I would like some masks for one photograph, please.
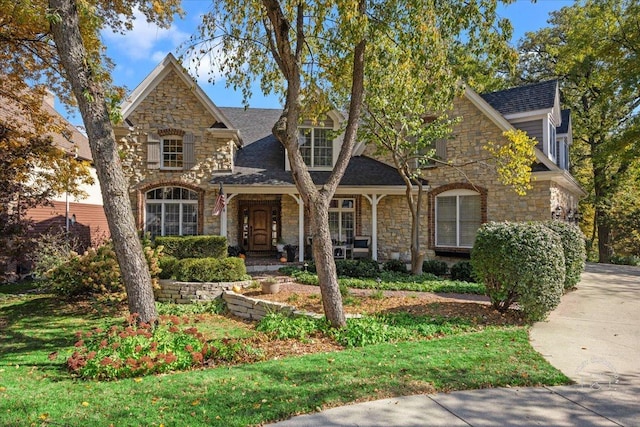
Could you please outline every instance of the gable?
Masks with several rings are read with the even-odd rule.
[[[233,129],[232,125],[222,112],[208,97],[182,66],[178,62],[170,52],[164,59],[122,103],[121,108],[123,120],[130,126],[135,125],[133,114],[140,109],[141,104],[152,100],[155,106],[166,106],[168,112],[162,113],[159,108],[157,113],[166,115],[161,121],[165,123],[170,123],[171,115],[171,108],[181,108],[180,102],[187,102],[190,108],[195,108],[199,111],[206,111],[211,120],[203,127],[219,129]]]

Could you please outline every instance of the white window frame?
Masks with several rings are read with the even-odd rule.
[[[187,205],[195,207],[196,218],[195,225],[195,231],[194,235],[198,234],[199,197],[197,192],[188,188],[177,186],[168,186],[164,187],[158,187],[148,190],[144,195],[144,231],[149,232],[147,221],[147,206],[152,205],[161,205],[160,222],[161,233],[157,235],[164,236],[166,235],[166,209],[167,205],[179,205],[179,234],[170,234],[180,236],[184,235],[184,206]],[[148,199],[148,194],[159,189],[162,190],[163,196],[168,190],[178,188],[181,190],[185,190],[195,195],[196,199],[168,199],[164,198],[160,199]]]
[[[451,248],[466,248],[470,249],[474,245],[464,245],[460,244],[460,196],[476,196],[480,198],[480,204],[482,201],[481,194],[475,191],[466,189],[454,189],[456,190],[451,190],[438,194],[435,198],[435,244],[436,248],[440,247]],[[439,244],[438,228],[439,220],[438,216],[439,206],[439,198],[454,197],[456,198],[456,243],[455,245],[447,244]],[[482,213],[480,210],[479,215],[479,222],[482,223]]]
[[[342,226],[342,217],[343,213],[353,213],[353,234],[352,238],[355,238],[356,232],[356,202],[355,198],[333,198],[332,201],[337,201],[337,207],[330,207],[328,211],[330,212],[338,213],[338,240],[341,242],[346,242],[348,237],[344,234]],[[343,207],[344,202],[351,202],[351,207]]]
[[[161,169],[166,170],[183,170],[185,162],[184,144],[183,137],[178,135],[168,135],[161,138],[160,143],[160,165]],[[167,165],[165,159],[165,155],[175,155],[180,156],[179,165]],[[169,151],[165,150],[165,144],[171,141],[179,142],[180,151],[178,152]]]
[[[311,131],[310,162],[307,166],[309,169],[320,170],[332,170],[334,163],[335,140],[327,137],[327,142],[329,143],[330,155],[330,164],[326,165],[316,165],[315,157],[316,141],[316,131],[320,130],[331,133],[333,128],[325,127],[299,127],[299,133],[298,135],[300,148],[306,140],[302,132]]]

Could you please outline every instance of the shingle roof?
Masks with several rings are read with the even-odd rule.
[[[222,182],[231,185],[280,185],[284,186],[295,185],[290,171],[284,169],[285,152],[284,148],[271,132],[271,128],[280,115],[281,110],[262,109],[222,108],[223,112],[240,131],[244,142],[244,147],[238,152],[233,173],[229,175],[214,176],[211,182],[216,183]],[[339,185],[354,186],[404,186],[404,182],[395,168],[365,156],[354,156],[351,160]],[[312,171],[311,175],[314,182],[319,185],[326,182],[331,172],[326,171]]]
[[[570,119],[570,110],[568,109],[563,109],[565,110],[561,110],[561,125],[556,128],[556,133],[559,134],[567,134],[569,130],[568,130]]]
[[[503,115],[553,108],[558,84],[557,79],[524,86],[488,93],[480,96],[495,109]]]

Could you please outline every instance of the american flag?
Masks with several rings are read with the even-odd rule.
[[[220,215],[220,213],[224,210],[226,203],[226,198],[223,189],[222,184],[220,184],[220,187],[213,210],[213,215],[216,216]]]

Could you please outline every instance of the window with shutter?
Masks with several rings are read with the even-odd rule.
[[[172,135],[163,137],[162,141],[161,166],[162,169],[168,169],[172,170],[183,169],[184,159],[184,154],[183,139],[176,135]]]

